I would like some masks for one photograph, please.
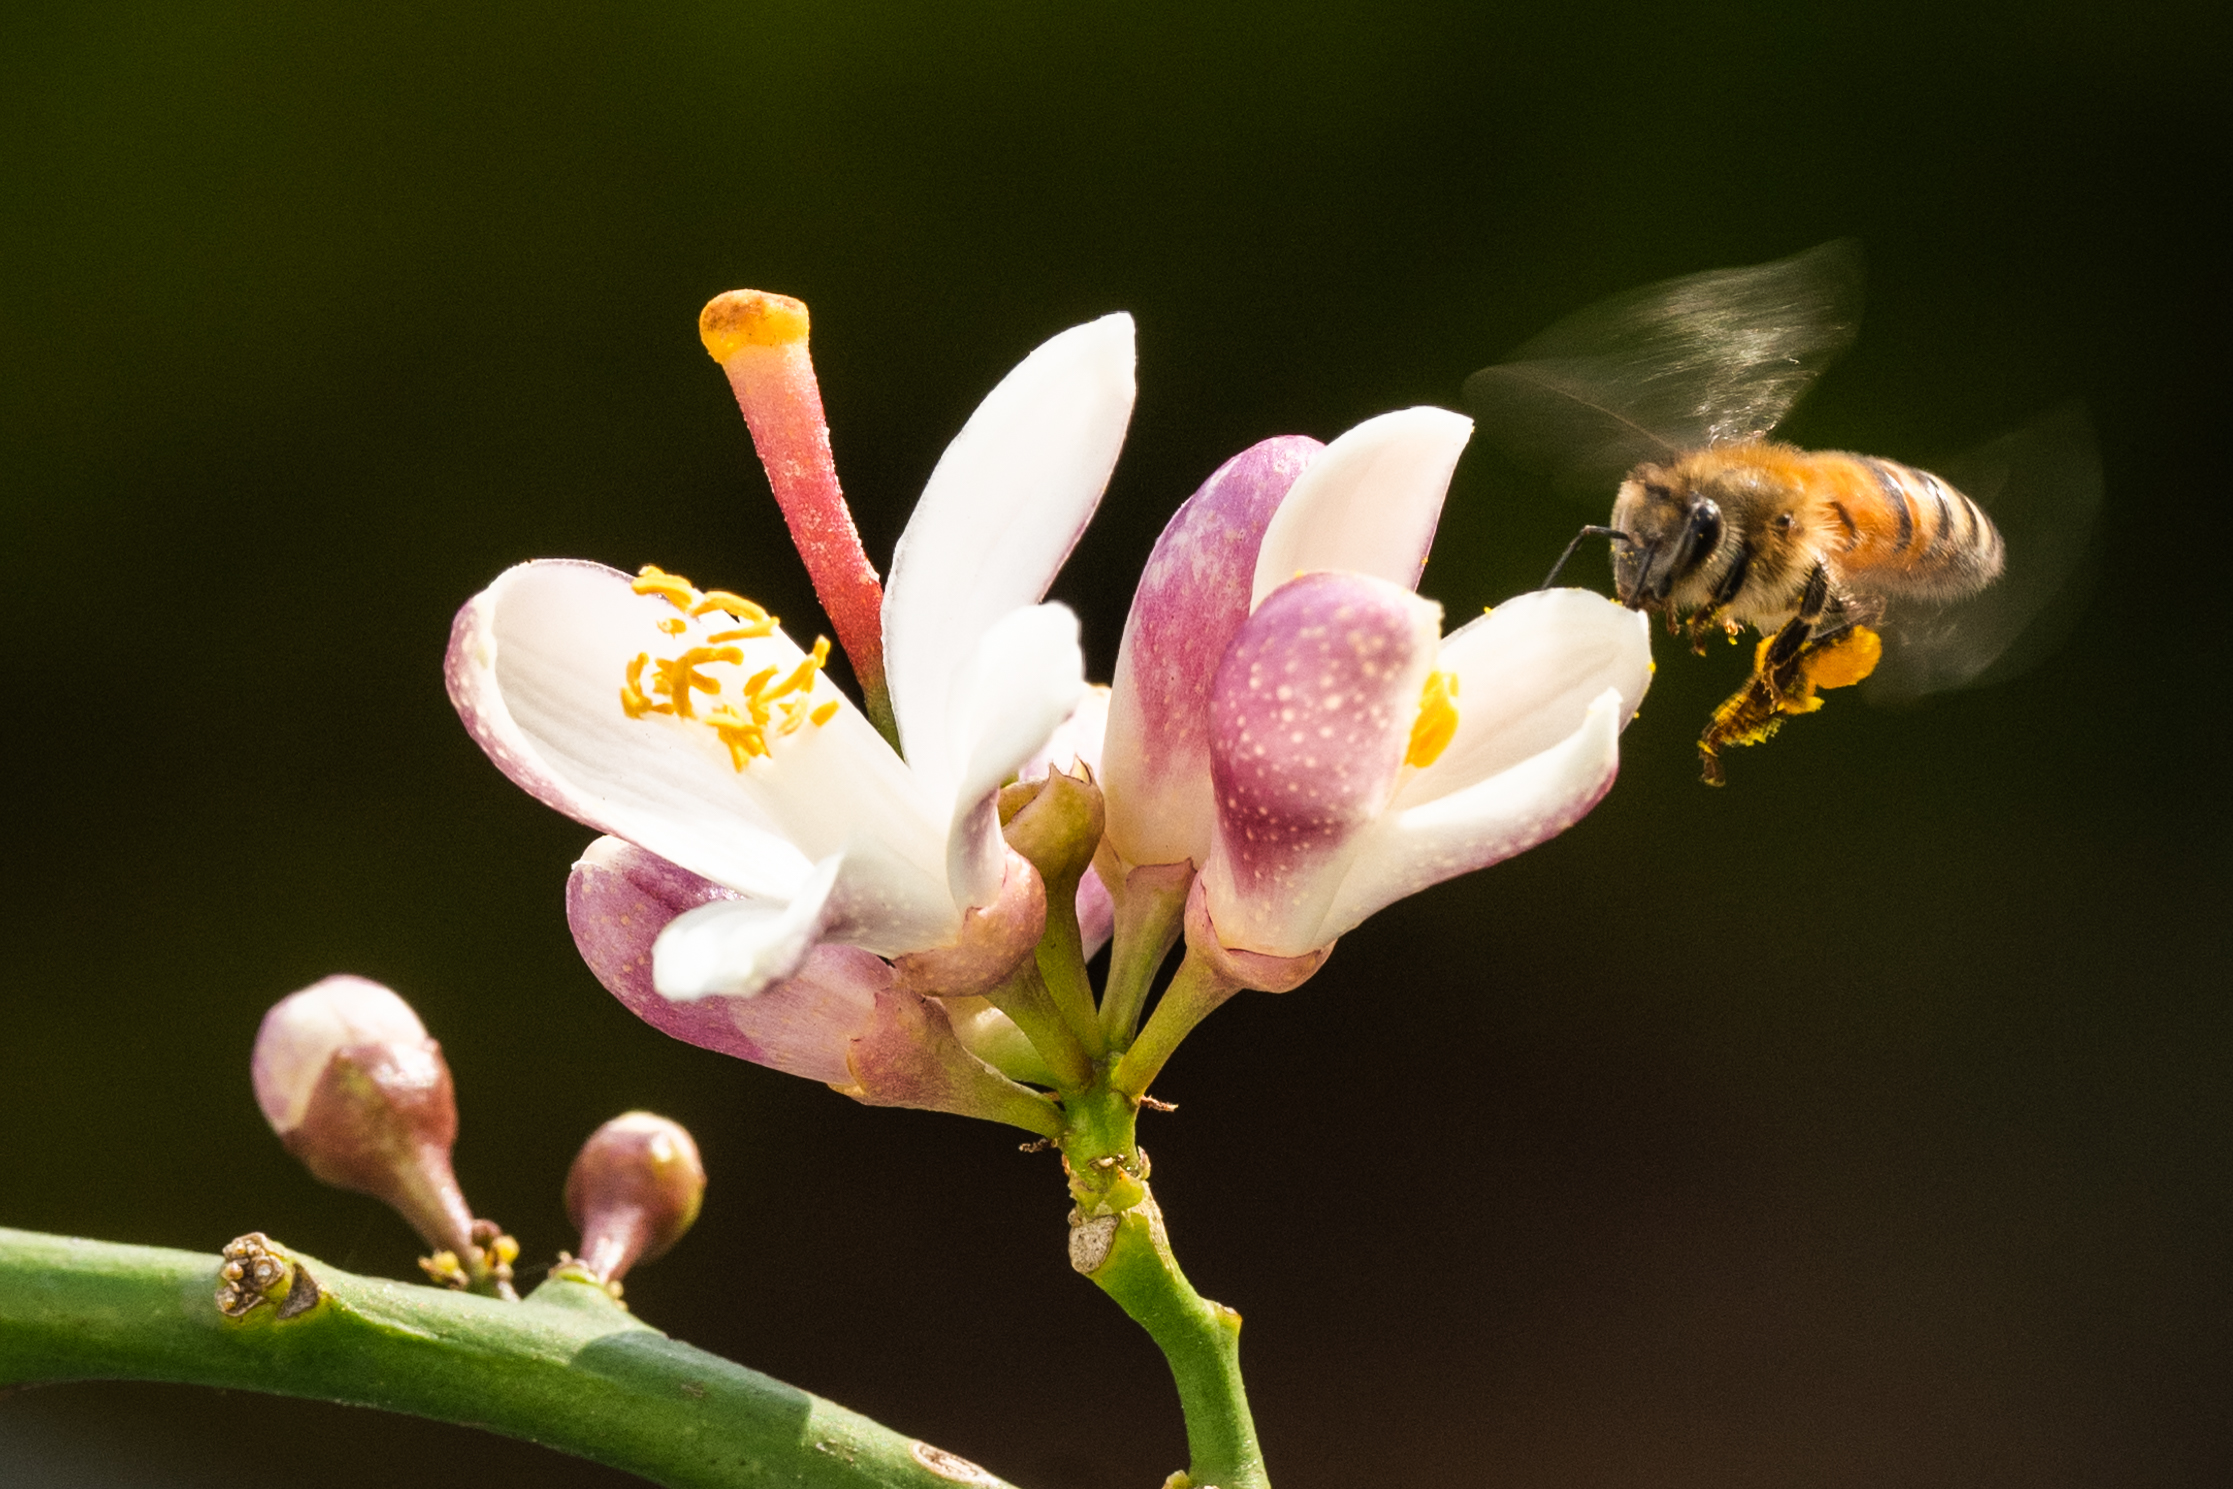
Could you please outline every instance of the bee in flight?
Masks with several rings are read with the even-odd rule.
[[[2098,468],[2083,413],[2073,405],[1977,453],[1961,483],[1879,456],[1803,450],[1766,437],[1823,369],[1851,342],[1859,315],[1861,268],[1858,246],[1841,240],[1771,263],[1682,277],[1622,295],[1567,319],[1466,383],[1466,396],[1484,426],[1518,456],[1597,487],[1619,480],[1609,525],[1583,528],[1551,573],[1552,581],[1584,537],[1609,537],[1618,601],[1665,617],[1701,653],[1708,635],[1760,632],[1750,677],[1714,714],[1698,743],[1706,782],[1723,784],[1722,750],[1765,741],[1786,718],[1820,708],[1818,692],[1875,678],[1878,693],[1911,697],[1976,681],[2019,637],[2077,559],[2099,498]],[[1980,503],[1997,492],[2001,522]]]

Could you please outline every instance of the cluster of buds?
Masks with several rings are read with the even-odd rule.
[[[339,974],[290,995],[268,1010],[257,1035],[251,1069],[257,1102],[279,1139],[320,1181],[379,1199],[398,1212],[433,1250],[419,1262],[429,1278],[445,1286],[510,1300],[519,1244],[495,1223],[472,1215],[451,1163],[459,1125],[452,1076],[439,1046],[407,1003],[392,990],[363,978]],[[665,1119],[636,1111],[606,1124],[584,1145],[566,1182],[566,1205],[583,1238],[580,1260],[561,1253],[562,1272],[619,1290],[619,1279],[634,1263],[660,1255],[679,1239],[696,1217],[706,1177],[688,1132]],[[254,1307],[275,1285],[261,1251],[231,1260],[232,1311]]]

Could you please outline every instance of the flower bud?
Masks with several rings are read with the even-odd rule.
[[[451,1076],[440,1050],[409,1006],[388,988],[361,978],[340,974],[284,998],[265,1014],[252,1058],[252,1079],[259,1106],[284,1145],[321,1181],[380,1199],[400,1213],[438,1254],[449,1253],[458,1280],[501,1292],[500,1258],[475,1235],[477,1224],[496,1239],[496,1227],[473,1219],[450,1165],[458,1121]]]
[[[582,1236],[582,1252],[573,1265],[616,1293],[622,1276],[637,1262],[655,1259],[673,1246],[696,1220],[707,1180],[696,1146],[683,1126],[647,1112],[635,1111],[608,1121],[586,1140],[565,1180],[564,1207]]]

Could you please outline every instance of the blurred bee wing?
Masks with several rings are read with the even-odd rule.
[[[1522,463],[1558,473],[1562,484],[1584,489],[1595,500],[1634,464],[1692,449],[1765,435],[1855,337],[1862,301],[1863,267],[1859,243],[1844,238],[1768,263],[1678,277],[1624,293],[1570,316],[1516,350],[1509,361],[1476,372],[1463,387],[1480,428]]]
[[[2089,542],[2104,492],[2096,442],[2084,405],[2074,402],[2056,408],[2025,426],[1939,468],[1940,474],[1978,501],[1999,528],[2007,551],[2002,578],[1973,597],[1944,606],[1896,606],[1885,618],[1886,657],[1863,689],[1874,702],[1898,704],[1932,693],[2005,681],[2044,659],[2066,639],[2090,595]]]

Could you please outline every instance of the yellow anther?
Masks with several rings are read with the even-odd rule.
[[[757,701],[762,691],[779,671],[778,667],[770,666],[754,674],[744,682],[742,690],[746,697]]]
[[[691,689],[715,695],[720,691],[720,682],[699,674],[698,667],[714,663],[742,664],[742,649],[733,646],[692,648],[675,659],[656,659],[659,677],[654,690],[670,698],[676,715],[685,718],[695,717]]]
[[[770,754],[763,729],[752,720],[737,714],[732,707],[725,705],[712,711],[706,718],[730,753],[734,769],[742,773],[751,757]]]
[[[754,602],[726,591],[707,591],[693,607],[691,613],[695,616],[702,616],[715,611],[723,611],[745,622],[755,624],[772,620],[770,614]]]
[[[624,712],[629,718],[639,718],[653,712],[667,713],[672,711],[668,706],[656,703],[644,693],[641,684],[642,672],[650,659],[648,653],[641,654],[629,664],[621,693],[621,701]]]
[[[680,617],[671,617],[659,620],[656,624],[658,629],[665,634],[673,636],[682,634],[687,628],[688,622]]]
[[[652,565],[645,565],[632,582],[634,592],[640,594],[658,594],[679,609],[688,612],[700,601],[698,591],[683,577],[669,574]]]
[[[1407,764],[1418,767],[1430,766],[1445,750],[1456,734],[1460,722],[1456,701],[1460,681],[1455,673],[1435,670],[1429,674],[1423,688],[1419,714],[1414,722],[1405,759]]]
[[[703,308],[698,322],[702,342],[713,359],[723,364],[746,346],[773,347],[806,340],[809,327],[808,309],[802,301],[786,296],[751,290],[737,290],[718,295]]]
[[[810,721],[818,727],[826,725],[839,711],[840,705],[838,701],[830,700],[816,707],[809,715]]]
[[[825,664],[830,650],[828,637],[817,638],[813,652],[802,660],[789,676],[777,685],[758,696],[771,701],[795,692],[811,690],[815,676]]]
[[[711,634],[706,638],[709,643],[714,643],[763,638],[774,633],[777,623],[773,616],[765,620]]]

